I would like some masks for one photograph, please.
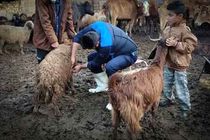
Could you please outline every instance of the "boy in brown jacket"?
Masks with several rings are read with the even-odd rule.
[[[60,44],[64,42],[64,40],[63,35],[66,30],[68,37],[69,38],[73,38],[75,32],[74,29],[73,25],[72,16],[71,1],[69,0],[36,0],[35,2],[36,8],[35,13],[34,30],[33,41],[34,45],[37,49],[37,59],[39,63],[40,63],[51,50],[55,48]]]
[[[168,53],[166,59],[166,64],[164,70],[164,85],[163,98],[160,103],[160,106],[166,106],[171,104],[172,90],[173,85],[175,86],[176,92],[176,96],[180,105],[181,111],[181,117],[182,117],[186,118],[190,109],[191,109],[190,98],[189,91],[187,86],[188,82],[187,79],[187,73],[186,71],[190,64],[191,58],[192,60],[191,54],[197,45],[197,38],[191,33],[190,28],[186,25],[185,21],[185,17],[186,9],[184,4],[180,1],[174,1],[167,5],[168,15],[168,23],[167,21],[168,26],[164,29],[163,34],[163,38],[167,39],[166,40],[166,44],[168,47]]]

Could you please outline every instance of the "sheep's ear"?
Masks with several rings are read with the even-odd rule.
[[[29,29],[27,30],[32,30],[34,27],[34,25],[32,21],[27,21],[25,24],[25,26]]]

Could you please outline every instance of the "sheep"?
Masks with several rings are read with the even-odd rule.
[[[109,79],[109,100],[113,108],[111,113],[112,115],[113,135],[113,139],[117,139],[117,128],[121,119],[122,118],[127,124],[127,131],[130,139],[135,139],[138,131],[142,129],[139,123],[145,112],[149,111],[151,109],[154,113],[158,106],[163,88],[163,67],[165,63],[165,58],[168,50],[166,46],[159,44],[156,53],[155,57],[152,63],[148,67],[134,70],[126,72],[118,72],[112,75]]]
[[[6,53],[8,53],[6,49],[4,49],[5,42],[6,43],[11,44],[18,43],[20,47],[20,50],[21,54],[24,54],[23,49],[23,44],[28,42],[32,29],[33,31],[34,25],[32,21],[27,21],[24,26],[25,27],[18,27],[7,25],[0,25],[0,54],[3,54],[3,50]]]
[[[82,16],[79,22],[79,25],[78,25],[80,29],[82,29],[90,24],[91,24],[96,21],[106,21],[106,17],[103,12],[104,11],[101,11],[94,13],[94,15],[85,14],[83,17]]]
[[[60,44],[59,47],[51,51],[45,58],[38,66],[36,78],[37,85],[37,89],[34,100],[35,100],[34,112],[39,112],[41,113],[39,109],[40,109],[41,105],[47,104],[48,109],[53,109],[54,111],[55,116],[61,116],[62,114],[59,109],[58,104],[59,99],[64,95],[65,95],[65,90],[68,85],[69,85],[72,90],[72,94],[74,91],[72,83],[72,74],[71,53],[71,49],[72,47],[68,45]]]

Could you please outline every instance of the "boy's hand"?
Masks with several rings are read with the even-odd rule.
[[[172,47],[176,47],[178,43],[178,39],[174,37],[169,37],[171,38],[166,39],[166,45]]]

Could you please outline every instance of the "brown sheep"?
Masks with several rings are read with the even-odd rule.
[[[70,86],[74,92],[74,90],[72,84],[72,74],[71,55],[71,49],[72,47],[67,45],[61,44],[63,45],[59,45],[59,47],[51,51],[39,65],[38,67],[37,74],[37,93],[35,96],[35,103],[34,112],[39,112],[39,108],[42,103],[47,104],[45,103],[50,103],[48,107],[54,109],[56,117],[61,115],[61,113],[58,106],[58,102],[59,98],[65,94],[65,90],[68,84],[69,79],[70,81]]]
[[[117,128],[121,119],[122,118],[128,126],[127,131],[128,129],[129,139],[135,139],[137,132],[142,129],[139,123],[145,112],[152,109],[153,112],[157,109],[161,95],[163,87],[163,67],[165,62],[165,58],[167,53],[167,48],[163,45],[158,45],[158,48],[156,52],[155,58],[151,64],[151,65],[147,67],[142,69],[138,69],[127,72],[118,72],[110,77],[109,82],[109,100],[113,107],[112,111],[112,115],[113,135],[113,139],[116,139],[117,135]]]

